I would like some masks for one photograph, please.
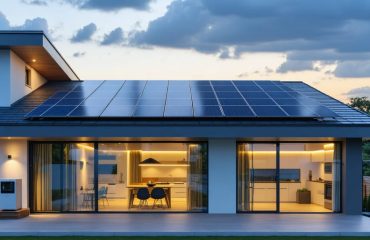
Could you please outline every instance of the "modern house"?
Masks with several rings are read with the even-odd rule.
[[[22,207],[31,209],[31,213],[97,212],[173,212],[238,213],[265,212],[280,213],[289,212],[362,214],[362,161],[361,150],[362,138],[370,137],[370,116],[351,108],[335,99],[302,82],[284,81],[143,81],[126,80],[118,81],[89,81],[80,79],[45,35],[41,32],[0,32],[0,179],[22,179]]]

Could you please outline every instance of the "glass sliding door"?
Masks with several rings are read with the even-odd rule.
[[[280,212],[340,212],[340,145],[336,143],[280,143]]]
[[[93,187],[94,173],[94,165],[93,146],[92,144],[82,143],[77,144],[71,143],[60,144],[60,143],[51,144],[47,143],[33,143],[32,174],[33,188],[32,203],[32,211],[37,212],[47,212],[90,211],[94,210],[94,191]],[[88,194],[84,194],[85,189],[90,189]]]
[[[206,212],[208,207],[208,154],[207,143],[158,142],[127,142],[107,143],[103,142],[89,143],[75,143],[62,142],[58,143],[32,143],[32,152],[30,172],[32,185],[30,201],[32,212],[70,212],[89,211],[112,212],[162,211],[169,212]]]
[[[341,190],[341,147],[339,143],[327,142],[299,142],[279,143],[274,144],[254,143],[239,143],[238,148],[238,211],[254,212],[259,211],[296,212],[339,212],[341,204],[340,202]]]
[[[208,201],[207,194],[207,179],[208,175],[207,158],[207,145],[202,143],[147,143],[143,142],[137,143],[98,143],[98,203],[99,211],[104,212],[120,212],[124,211],[135,212],[146,212],[150,211],[161,212],[203,212],[207,210]]]
[[[258,212],[259,211],[277,211],[277,165],[276,144],[249,143],[238,144],[238,211]]]

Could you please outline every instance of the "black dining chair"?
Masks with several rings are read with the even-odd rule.
[[[136,194],[138,199],[140,200],[139,204],[139,208],[141,208],[143,206],[148,206],[148,201],[146,201],[150,198],[150,194],[148,188],[140,188],[137,190],[137,194]]]
[[[153,204],[153,208],[157,206],[156,204],[159,202],[160,202],[160,207],[163,207],[162,198],[163,200],[166,196],[166,193],[164,189],[159,187],[154,187],[156,188],[153,188],[151,192],[151,196],[154,200]]]

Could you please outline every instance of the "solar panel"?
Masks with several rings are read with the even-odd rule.
[[[239,117],[246,118],[265,117],[324,118],[337,116],[334,112],[321,104],[317,99],[323,97],[321,93],[308,87],[302,87],[298,89],[293,89],[283,82],[273,81],[164,81],[130,81],[92,81],[76,82],[74,87],[69,91],[59,91],[50,97],[42,104],[27,114],[25,118],[93,118],[116,117],[127,118],[132,117],[136,118],[149,117],[195,117],[199,118],[216,117]]]
[[[257,114],[258,117],[287,117],[288,115],[282,110],[277,106],[252,106],[253,111]]]
[[[253,117],[255,116],[251,110],[250,111],[249,107],[239,106],[224,106],[222,107],[224,112],[225,116],[234,117]]]
[[[194,106],[194,116],[199,117],[222,117],[223,115],[221,111],[219,106]]]

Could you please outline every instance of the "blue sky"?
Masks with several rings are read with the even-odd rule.
[[[280,0],[263,1],[258,0],[89,0],[0,0],[0,29],[43,29],[82,79],[265,79],[302,80],[344,101],[349,96],[370,96],[370,0],[355,1],[351,0],[304,0],[300,1]]]

